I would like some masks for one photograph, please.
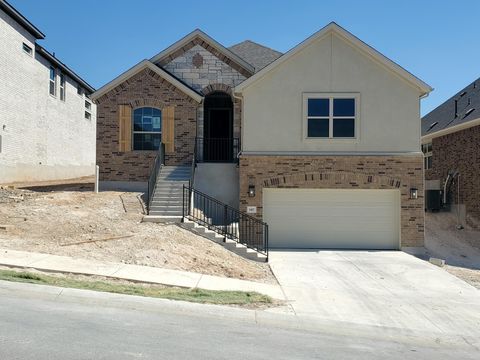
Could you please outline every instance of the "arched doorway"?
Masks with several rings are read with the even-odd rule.
[[[231,162],[233,159],[233,103],[229,94],[220,91],[216,91],[204,97],[204,122],[203,157],[205,162]]]

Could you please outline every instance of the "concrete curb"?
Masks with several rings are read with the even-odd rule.
[[[4,249],[0,249],[0,265],[27,269],[30,268],[43,271],[103,276],[118,279],[189,288],[199,288],[209,290],[254,291],[281,300],[286,300],[280,285],[267,284],[250,281],[207,275],[198,273],[175,270],[145,266],[80,259],[71,257]]]

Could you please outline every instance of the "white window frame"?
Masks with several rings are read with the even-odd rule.
[[[24,53],[32,57],[33,57],[33,48],[28,44],[24,42],[22,44],[22,49]]]
[[[322,92],[316,93],[302,93],[303,105],[303,141],[326,141],[333,142],[337,141],[344,142],[357,142],[360,138],[360,93],[356,92],[343,93],[333,92],[326,93]],[[308,116],[308,99],[329,99],[329,114],[328,118],[329,122],[329,137],[308,137],[308,119],[327,119],[327,117],[321,116],[320,117]],[[354,127],[355,137],[333,137],[333,118],[338,119],[354,119]],[[355,99],[355,116],[333,116],[333,99],[341,99],[343,98],[351,98]]]
[[[433,153],[433,146],[432,142],[430,142],[422,144],[422,151],[424,155],[424,168],[425,170],[429,170],[432,169]],[[429,164],[429,159],[430,161],[430,167]],[[428,148],[429,146],[429,150]]]
[[[57,71],[55,67],[51,66],[49,68],[49,86],[48,91],[50,95],[51,96],[56,98],[57,94]],[[50,76],[50,73],[53,68],[54,75],[54,79],[52,80]],[[53,86],[54,92],[53,95],[50,91],[50,87],[53,82]]]
[[[65,102],[66,98],[66,77],[64,73],[60,72],[59,75],[59,96],[60,100]],[[63,84],[62,86],[62,82],[63,80]],[[62,91],[63,89],[63,93],[62,95]]]

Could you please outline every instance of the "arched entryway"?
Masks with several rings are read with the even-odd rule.
[[[234,156],[233,151],[233,103],[230,95],[224,92],[219,91],[215,91],[206,96],[204,100],[204,127],[203,150],[203,160],[209,162],[231,162]]]

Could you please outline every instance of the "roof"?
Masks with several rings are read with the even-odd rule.
[[[450,132],[467,127],[469,123],[473,122],[480,118],[480,78],[479,78],[461,90],[422,118],[422,136],[427,136],[435,134],[438,135],[446,133],[447,128],[452,130]],[[441,131],[443,133],[436,134]]]
[[[172,54],[181,49],[187,45],[194,40],[198,38],[211,46],[226,57],[252,74],[254,73],[255,69],[252,65],[230,50],[226,48],[215,40],[199,29],[196,29],[181,39],[159,53],[149,60],[153,63],[159,63],[163,60],[167,58]]]
[[[88,93],[92,93],[96,90],[66,65],[63,63],[52,54],[48,52],[45,48],[35,43],[36,52],[44,57],[50,62],[62,70],[62,72],[66,74],[86,89]]]
[[[278,58],[282,55],[282,53],[262,45],[254,42],[250,40],[246,40],[242,42],[229,47],[229,51],[230,50],[245,60],[249,63],[254,66],[256,72],[257,72]]]
[[[422,97],[428,95],[433,89],[427,84],[373,48],[368,45],[334,22],[332,22],[281,56],[248,79],[235,87],[235,92],[241,92],[246,88],[258,80],[262,78],[268,73],[319,39],[333,33],[350,43],[354,47],[370,56],[370,57],[401,78],[402,78],[419,90]]]
[[[0,0],[0,8],[18,23],[26,30],[37,39],[44,39],[45,35],[35,26],[27,19],[17,10],[5,0]]]
[[[99,98],[113,89],[134,75],[147,68],[153,71],[161,77],[173,85],[181,91],[192,98],[194,100],[199,103],[202,101],[202,95],[200,94],[180,80],[162,68],[145,59],[140,62],[111,81],[102,87],[92,94],[91,98],[95,100]]]

